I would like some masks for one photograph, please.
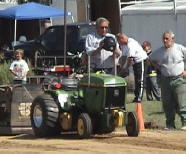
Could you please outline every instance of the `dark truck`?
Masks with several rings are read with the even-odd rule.
[[[42,69],[51,68],[52,66],[59,65],[63,65],[64,63],[64,25],[55,25],[57,26],[52,26],[48,28],[45,32],[36,39],[32,40],[19,44],[14,47],[14,49],[19,49],[17,48],[23,49],[25,53],[25,57],[30,59],[33,65],[38,69]],[[67,24],[66,53],[66,64],[70,66],[72,68],[78,68],[81,55],[85,49],[85,41],[87,34],[91,33],[96,31],[95,22],[88,22],[86,23],[79,23]]]

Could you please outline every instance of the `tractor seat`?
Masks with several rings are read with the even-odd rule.
[[[77,87],[78,79],[77,78],[69,77],[61,77],[60,80],[61,85],[62,83],[62,88],[66,89],[67,88],[73,89],[71,88],[75,89],[74,88],[76,89]]]

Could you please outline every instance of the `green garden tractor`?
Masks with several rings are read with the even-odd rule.
[[[116,127],[122,127],[126,126],[126,131],[129,136],[138,136],[139,132],[138,121],[135,113],[126,111],[126,105],[127,85],[126,81],[122,78],[114,75],[90,73],[90,74],[85,75],[79,80],[75,78],[65,77],[58,77],[46,88],[44,94],[37,96],[33,101],[31,108],[30,116],[31,120],[31,125],[35,135],[38,137],[46,137],[51,136],[58,135],[63,132],[77,132],[78,138],[89,138],[93,134],[101,134],[110,133],[114,131]]]

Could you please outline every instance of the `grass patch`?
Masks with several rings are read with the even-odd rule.
[[[147,122],[153,122],[157,125],[161,127],[165,127],[165,116],[162,106],[162,102],[160,101],[146,101],[146,96],[144,96],[142,104],[144,116],[144,121]],[[137,112],[136,111],[136,105],[135,103],[131,103],[134,97],[135,96],[131,93],[128,93],[127,96],[127,101],[128,99],[126,106],[127,111]],[[181,122],[180,118],[177,113],[176,116],[175,120],[176,128],[181,128]]]

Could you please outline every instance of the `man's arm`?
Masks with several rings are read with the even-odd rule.
[[[119,75],[123,77],[129,76],[128,75],[128,69],[130,65],[129,63],[130,59],[126,56],[122,56],[119,60],[120,70]]]
[[[97,53],[101,52],[103,45],[103,41],[100,42],[98,48],[97,46],[96,48],[94,44],[96,40],[95,39],[93,35],[89,34],[89,36],[88,34],[85,42],[85,47],[87,55],[90,55],[88,56],[99,54]]]
[[[160,65],[159,65],[149,57],[148,59],[151,64],[159,71],[161,71],[161,69]]]
[[[121,50],[120,49],[116,49],[112,52],[114,53],[113,56],[114,54],[116,58],[120,57],[121,55]]]
[[[185,77],[186,79],[186,70],[182,73],[184,79]]]
[[[119,59],[119,63],[120,67],[123,67],[127,60],[127,56],[123,56]]]
[[[103,45],[104,44],[103,41],[101,41],[98,48],[95,50],[91,51],[91,55],[95,55],[99,53],[100,52],[101,52]]]

